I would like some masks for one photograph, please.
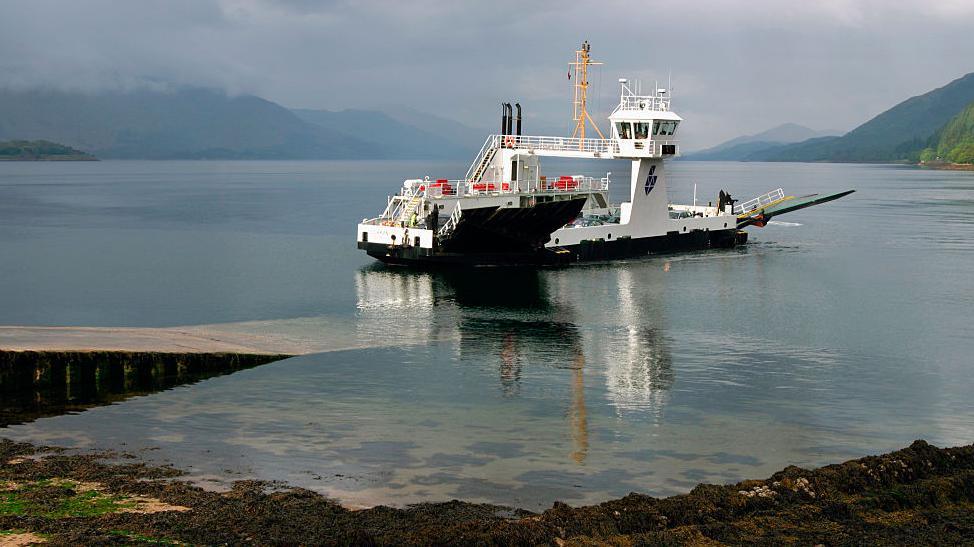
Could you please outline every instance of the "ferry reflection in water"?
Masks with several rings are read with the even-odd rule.
[[[458,363],[481,362],[488,356],[495,356],[499,388],[506,397],[521,397],[522,382],[531,382],[531,378],[566,370],[570,373],[569,392],[564,393],[566,420],[572,439],[571,459],[582,465],[589,454],[589,418],[586,409],[586,390],[603,397],[603,391],[592,383],[604,377],[604,396],[619,416],[658,422],[674,379],[670,356],[662,334],[662,306],[641,307],[634,288],[636,284],[628,268],[591,268],[587,272],[573,271],[591,280],[588,290],[602,291],[600,307],[582,306],[579,301],[592,302],[592,295],[578,295],[587,288],[570,283],[563,270],[483,269],[441,272],[420,272],[376,267],[363,268],[357,275],[360,337],[384,336],[409,344],[453,340]],[[585,331],[578,325],[592,325]]]

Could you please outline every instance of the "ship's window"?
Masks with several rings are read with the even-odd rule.
[[[512,175],[511,176],[511,181],[517,181],[518,179],[518,172],[517,165],[518,167],[518,162],[517,158],[512,160],[511,171]]]
[[[363,232],[362,235],[362,241],[364,242],[368,242],[368,232]]]
[[[657,120],[653,122],[653,135],[659,135],[660,133],[660,128],[661,122]]]
[[[420,245],[420,236],[416,236],[414,239],[414,246],[419,247]]]
[[[559,238],[555,238],[555,243],[558,244],[559,244]]]
[[[649,128],[649,122],[635,122],[634,125],[634,139],[644,139],[648,138]]]
[[[654,123],[654,135],[670,136],[674,134],[676,130],[678,123],[677,121],[666,121],[660,122],[658,121]],[[657,124],[658,126],[658,133],[657,130]]]
[[[617,129],[620,139],[630,139],[631,137],[630,122],[617,122]]]

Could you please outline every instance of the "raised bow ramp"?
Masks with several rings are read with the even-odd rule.
[[[855,190],[847,190],[840,192],[825,194],[812,194],[799,197],[785,196],[767,203],[750,208],[744,207],[743,211],[738,215],[737,227],[741,228],[752,225],[762,226],[773,217],[798,210],[838,199],[855,192]]]

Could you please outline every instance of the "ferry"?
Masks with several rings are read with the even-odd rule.
[[[680,154],[676,135],[682,118],[671,110],[670,90],[656,86],[645,94],[638,83],[619,78],[620,101],[608,118],[610,130],[607,138],[588,114],[589,67],[598,64],[591,59],[591,45],[584,41],[569,68],[569,78],[573,78],[573,134],[569,137],[522,135],[521,104],[502,103],[501,132],[488,137],[463,179],[406,179],[378,217],[363,220],[357,227],[357,247],[386,264],[429,267],[448,266],[564,265],[581,262],[621,259],[663,252],[733,247],[747,243],[746,226],[763,227],[772,217],[842,197],[855,191],[789,197],[781,188],[740,203],[723,190],[707,205],[671,203],[668,198],[664,162]],[[629,200],[615,205],[609,202],[610,173],[600,178],[575,175],[548,177],[540,165],[542,157],[630,161]],[[599,137],[585,135],[589,124]]]

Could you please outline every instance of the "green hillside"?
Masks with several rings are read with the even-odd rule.
[[[974,101],[947,123],[931,140],[931,146],[925,149],[919,159],[926,162],[938,160],[962,164],[974,164]]]
[[[776,148],[752,156],[747,159],[768,161],[886,162],[918,159],[919,152],[926,146],[930,138],[959,112],[974,100],[974,72],[925,94],[908,99],[875,117],[841,137],[817,139]]]
[[[0,161],[6,160],[21,161],[97,161],[95,157],[76,149],[56,143],[44,140],[29,141],[23,140],[13,140],[9,141],[0,141]]]

